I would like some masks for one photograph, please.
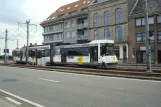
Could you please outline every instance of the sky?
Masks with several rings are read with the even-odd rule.
[[[37,30],[35,26],[30,26],[30,36],[29,43],[35,43],[42,44],[43,39],[42,32],[43,34],[43,30],[42,28],[39,24],[44,20],[58,8],[63,5],[76,1],[78,0],[60,0],[62,1],[56,0],[0,0],[0,55],[4,54],[3,52],[4,46],[5,48],[5,43],[3,38],[5,37],[5,31],[7,28],[8,32],[8,47],[10,50],[10,54],[13,52],[11,51],[17,47],[17,39],[19,42],[19,47],[25,46],[27,41],[26,38],[26,25],[24,23],[28,20],[30,19],[30,23],[32,24],[36,24],[37,26]],[[22,23],[18,25],[18,22]]]

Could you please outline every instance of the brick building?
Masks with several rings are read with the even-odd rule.
[[[146,48],[146,43],[145,26],[145,20],[144,15],[140,8],[138,7],[144,7],[144,4],[146,3],[139,3],[132,9],[131,13],[132,13],[129,17],[129,34],[130,32],[128,40],[129,42],[129,50],[130,56],[134,55],[136,57],[137,63],[146,63],[146,55],[147,57]],[[150,29],[152,32],[152,37],[150,37],[151,41],[152,59],[152,63],[155,64],[161,63],[161,14],[161,3],[156,0],[148,0],[149,14],[149,23]],[[157,3],[158,5],[152,13],[151,12],[155,6]]]

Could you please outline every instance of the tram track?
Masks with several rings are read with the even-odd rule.
[[[113,68],[111,67],[107,69],[100,69],[99,67],[95,68],[84,67],[74,66],[45,66],[46,67],[42,66],[35,66],[29,65],[15,64],[3,65],[5,64],[0,64],[2,66],[16,67],[20,68],[24,68],[33,69],[49,71],[58,72],[64,72],[68,73],[85,74],[92,75],[107,76],[118,77],[131,78],[140,79],[161,80],[161,70],[159,69],[155,69],[154,72],[150,73],[144,72],[147,70],[143,69],[137,70],[137,71],[132,68],[115,67]]]

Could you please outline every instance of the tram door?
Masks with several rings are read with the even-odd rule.
[[[62,63],[66,63],[66,58],[67,54],[66,49],[61,49],[61,61]]]
[[[98,46],[94,46],[96,47],[91,47],[90,49],[90,53],[91,63],[98,63]]]

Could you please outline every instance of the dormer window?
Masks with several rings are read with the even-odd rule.
[[[75,7],[78,7],[78,5],[75,5]]]
[[[66,8],[69,10],[71,7]]]

